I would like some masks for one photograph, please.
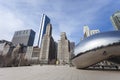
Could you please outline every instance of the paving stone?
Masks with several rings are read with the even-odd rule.
[[[120,80],[120,75],[119,77],[120,71],[112,71],[108,70],[110,71],[96,70],[84,70],[76,69],[75,67],[63,66],[46,65],[40,66],[40,65],[36,65],[36,66],[18,67],[14,67],[4,68],[0,68],[0,80]]]

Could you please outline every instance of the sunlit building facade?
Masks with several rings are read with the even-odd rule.
[[[84,36],[84,38],[88,37],[95,34],[100,33],[100,30],[98,29],[94,30],[90,30],[88,26],[84,26],[83,32]]]
[[[114,13],[111,17],[111,19],[112,23],[116,30],[120,30],[120,11],[118,11]]]

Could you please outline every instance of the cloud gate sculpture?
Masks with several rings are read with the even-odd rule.
[[[100,62],[104,60],[109,60],[116,63],[120,64],[120,31],[108,31],[110,32],[105,32],[96,34],[86,38],[79,43],[75,48],[74,52],[75,56],[72,60],[73,65],[74,65],[78,68],[86,68],[90,66]]]

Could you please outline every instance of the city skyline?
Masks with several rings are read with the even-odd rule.
[[[106,0],[107,1],[95,0],[93,5],[93,0],[85,0],[87,1],[79,0],[74,1],[72,0],[66,1],[62,0],[58,1],[52,0],[50,3],[49,0],[30,0],[32,1],[26,0],[27,1],[21,0],[22,1],[16,0],[7,0],[5,1],[0,1],[0,14],[2,15],[0,19],[0,40],[3,39],[11,41],[14,33],[15,31],[27,29],[32,29],[36,32],[35,41],[34,45],[37,45],[38,36],[39,32],[40,24],[41,21],[40,20],[42,16],[43,13],[47,15],[51,20],[51,23],[53,27],[53,37],[57,42],[60,38],[60,33],[62,32],[66,32],[69,40],[71,41],[75,41],[76,43],[77,44],[80,40],[81,37],[83,37],[83,27],[84,25],[88,25],[90,28],[91,29],[100,29],[101,32],[109,31],[114,30],[114,28],[110,19],[110,16],[115,12],[118,10],[120,10],[119,7],[120,1]]]

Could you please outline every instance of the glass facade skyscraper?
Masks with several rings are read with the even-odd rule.
[[[48,23],[50,23],[50,20],[48,16],[44,14],[43,13],[40,25],[40,31],[38,41],[38,47],[42,46],[41,45],[41,42],[44,34],[46,33],[46,28]]]
[[[21,44],[23,44],[25,46],[33,46],[35,36],[35,32],[31,29],[27,30],[24,30],[16,31],[13,37],[12,42],[14,45]]]

